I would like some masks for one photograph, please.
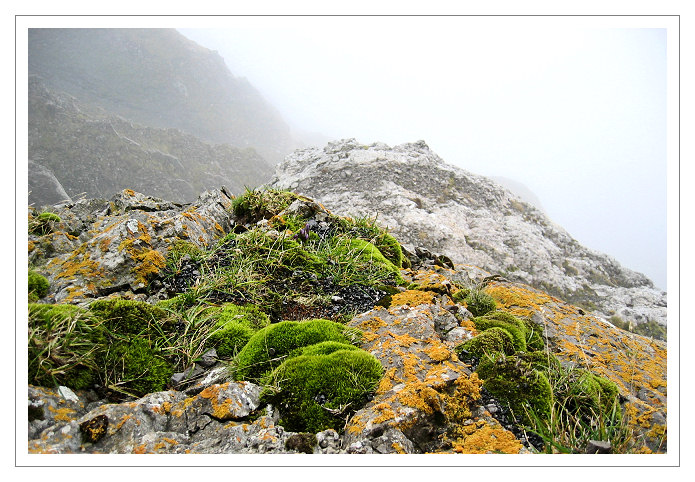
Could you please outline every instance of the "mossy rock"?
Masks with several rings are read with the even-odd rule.
[[[326,341],[334,341],[347,344],[357,343],[361,335],[359,331],[338,323],[323,319],[303,321],[285,321],[268,326],[255,333],[244,347],[234,359],[234,376],[238,380],[258,381],[265,373],[278,367],[290,353],[296,349]]]
[[[481,290],[471,290],[464,299],[464,303],[466,304],[468,310],[476,317],[484,315],[492,311],[496,310],[496,303],[493,297]]]
[[[379,268],[386,273],[392,273],[394,281],[398,284],[404,284],[405,280],[403,279],[398,266],[385,257],[379,249],[371,243],[362,239],[356,238],[346,238],[342,237],[337,239],[333,247],[333,253],[338,260],[350,261],[360,265],[372,266]]]
[[[225,304],[220,311],[212,332],[208,339],[210,345],[216,349],[218,355],[222,357],[231,357],[237,354],[246,344],[257,331],[268,326],[271,323],[269,317],[257,307],[253,305],[240,306],[233,304]]]
[[[454,302],[460,304],[466,303],[465,302],[466,297],[470,294],[471,290],[468,288],[462,287],[464,288],[458,287],[457,286],[458,289],[453,293],[451,297]]]
[[[621,413],[619,405],[619,391],[617,385],[613,382],[584,369],[575,369],[569,372],[568,380],[560,386],[556,393],[557,402],[562,405],[571,413],[588,421],[598,419],[609,420],[619,418]]]
[[[53,224],[61,222],[61,218],[53,212],[43,212],[30,219],[29,224],[29,233],[41,236],[52,233],[53,231]]]
[[[28,276],[28,295],[29,301],[37,301],[47,295],[50,287],[48,280],[43,276],[35,271],[29,269]]]
[[[507,356],[499,355],[484,357],[477,369],[478,376],[483,380],[483,386],[498,399],[506,403],[518,421],[531,424],[535,416],[542,420],[549,420],[553,398],[553,393],[547,377],[544,373],[535,369],[529,362],[515,356]]]
[[[119,391],[138,396],[142,396],[146,394],[164,390],[174,371],[172,365],[165,359],[158,352],[146,338],[134,337],[129,339],[115,343],[103,356],[102,361],[107,370],[107,380],[112,388],[117,387]]]
[[[28,305],[29,310],[28,367],[28,380],[30,384],[41,386],[64,385],[77,390],[88,388],[99,379],[100,366],[95,360],[95,353],[105,342],[105,334],[98,321],[89,311],[74,305],[65,305],[33,304]]]
[[[545,346],[545,341],[543,335],[543,331],[542,327],[535,323],[529,320],[521,319],[521,320],[525,327],[526,331],[526,343],[528,351],[540,351],[544,350]]]
[[[320,258],[306,250],[300,243],[288,236],[271,237],[266,233],[258,229],[254,229],[236,236],[236,248],[242,250],[244,256],[256,259],[262,259],[267,262],[264,271],[271,272],[281,268],[292,270],[301,269],[313,271],[319,269],[324,263]]]
[[[143,302],[117,298],[112,299],[98,300],[91,303],[89,307],[92,312],[104,320],[104,326],[109,330],[119,334],[156,334],[160,329],[165,327],[168,316],[166,312],[159,307]]]
[[[265,190],[251,190],[247,189],[245,193],[235,198],[232,202],[232,209],[235,215],[243,218],[250,222],[256,222],[261,219],[269,219],[283,211],[293,202],[301,197],[297,194],[289,191],[269,189]]]
[[[327,429],[342,430],[349,415],[364,405],[376,387],[383,373],[383,369],[375,357],[363,350],[355,349],[334,351],[328,354],[313,354],[296,356],[288,359],[264,378],[267,388],[261,393],[261,402],[275,405],[280,411],[280,424],[290,431],[316,433]]]
[[[460,358],[464,356],[465,351],[477,358],[481,358],[485,355],[499,352],[508,355],[513,355],[515,352],[514,340],[511,334],[503,328],[498,327],[494,327],[488,329],[471,339],[459,345],[455,348],[455,352]]]
[[[403,268],[404,260],[403,252],[399,243],[396,238],[385,232],[375,239],[373,243],[386,259],[390,261],[392,264],[398,268]]]
[[[484,316],[477,317],[472,320],[478,330],[483,332],[493,328],[501,328],[505,330],[511,335],[514,342],[514,347],[516,351],[527,351],[526,336],[526,328],[522,321],[506,313],[500,312],[491,312]],[[509,315],[507,316],[500,316],[502,315]]]
[[[296,356],[304,356],[327,355],[339,350],[360,350],[357,346],[347,344],[335,341],[326,341],[303,347],[292,352],[288,358]]]

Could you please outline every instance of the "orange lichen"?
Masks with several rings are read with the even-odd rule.
[[[406,290],[406,291],[398,293],[392,296],[391,302],[391,306],[401,306],[399,305],[417,306],[423,304],[433,304],[434,293],[430,291]]]
[[[133,454],[143,454],[147,453],[146,444],[142,444],[134,447],[132,451]]]
[[[407,453],[401,444],[397,442],[393,442],[392,447],[398,454],[405,454]]]
[[[458,453],[473,454],[502,453],[505,454],[518,454],[523,447],[520,441],[510,432],[499,426],[492,426],[482,420],[481,422],[469,425],[462,432],[462,437],[455,440],[452,447],[454,452]]]
[[[447,347],[440,342],[438,343],[433,343],[427,347],[424,351],[433,361],[440,362],[449,359],[451,356],[451,352],[446,348]]]
[[[66,407],[62,408],[56,409],[49,405],[48,410],[55,413],[54,419],[60,421],[70,422],[75,418],[70,415],[75,413],[75,410]]]

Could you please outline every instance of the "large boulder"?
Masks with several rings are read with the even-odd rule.
[[[155,293],[163,288],[157,277],[165,266],[169,247],[179,239],[206,248],[229,231],[233,223],[230,193],[223,189],[204,192],[195,203],[188,205],[176,204],[126,189],[109,200],[86,200],[55,206],[50,210],[61,218],[51,232],[44,235],[29,235],[29,259],[38,272],[47,277],[50,283],[49,300],[60,303],[77,302],[114,293],[131,296]]]

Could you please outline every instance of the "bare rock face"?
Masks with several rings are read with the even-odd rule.
[[[666,293],[656,289],[647,277],[623,267],[609,256],[585,248],[541,212],[492,181],[447,164],[422,141],[391,147],[379,142],[368,146],[351,139],[330,143],[326,147],[297,150],[278,166],[270,186],[291,189],[316,199],[337,214],[349,216],[374,216],[405,245],[420,246],[447,255],[453,262],[478,266],[494,274],[535,286],[553,295],[581,306],[605,318],[615,315],[637,324],[652,320],[666,326]]]

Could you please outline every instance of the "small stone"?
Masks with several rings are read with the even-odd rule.
[[[77,396],[72,390],[67,387],[63,386],[59,386],[58,389],[59,393],[65,400],[75,402],[79,402],[79,398]]]
[[[608,441],[603,441],[589,440],[585,452],[587,454],[607,454],[611,453],[611,443]]]

